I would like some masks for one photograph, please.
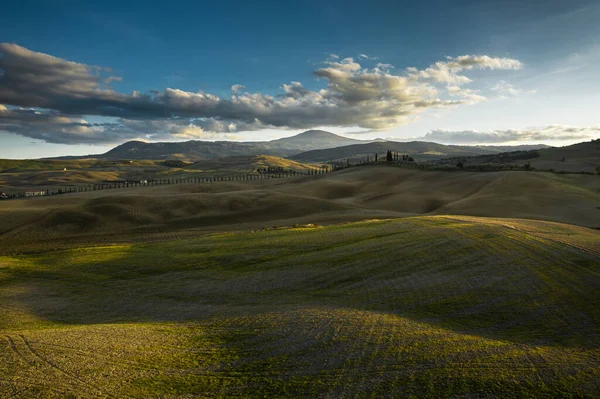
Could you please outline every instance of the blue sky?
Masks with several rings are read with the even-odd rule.
[[[195,139],[270,140],[316,127],[358,138],[424,139],[447,143],[466,144],[545,143],[559,145],[600,137],[598,62],[600,58],[600,4],[596,1],[501,1],[358,2],[276,1],[163,2],[139,1],[18,1],[1,5],[0,23],[0,93],[0,158],[13,158],[98,153],[131,139],[155,141]]]

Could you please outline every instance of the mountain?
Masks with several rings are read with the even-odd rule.
[[[251,143],[253,142],[242,142],[220,141],[215,142],[195,141],[177,142],[165,142],[149,143],[138,141],[130,141],[116,147],[102,155],[96,157],[102,159],[129,159],[133,160],[148,159],[178,159],[191,161],[213,159],[221,158],[231,156],[243,156],[259,154],[282,156],[288,156],[298,152],[297,150],[283,149],[272,150],[263,142]]]
[[[270,141],[257,142],[207,141],[166,142],[150,143],[139,141],[130,141],[116,147],[104,154],[94,155],[96,159],[179,159],[192,161],[201,160],[207,160],[235,156],[247,156],[261,154],[274,156],[285,157],[309,150],[335,147],[358,143],[365,143],[369,141],[356,140],[344,137],[329,132],[318,130],[310,130],[294,136]]]
[[[303,151],[331,148],[355,144],[367,143],[368,141],[347,138],[326,131],[318,130],[310,130],[294,136],[270,141],[270,145],[276,146],[280,148],[285,148]]]
[[[448,157],[480,155],[501,152],[494,149],[484,147],[472,146],[462,146],[446,145],[429,142],[416,141],[408,142],[379,141],[363,144],[356,144],[327,149],[313,150],[294,155],[290,159],[306,162],[321,162],[346,160],[355,161],[365,160],[367,156],[374,157],[375,153],[378,153],[380,157],[385,155],[388,149],[402,154],[408,154],[418,161],[423,161],[439,159]]]
[[[120,145],[103,154],[91,155],[84,157],[61,157],[52,159],[71,159],[94,158],[102,160],[151,160],[178,159],[191,162],[237,156],[264,155],[282,157],[308,162],[323,162],[343,159],[360,160],[365,159],[367,155],[373,156],[377,152],[384,155],[387,150],[408,154],[421,161],[438,159],[447,157],[492,154],[519,149],[539,148],[544,146],[457,146],[418,141],[408,142],[397,142],[378,139],[372,141],[352,139],[321,130],[311,130],[292,136],[270,141],[252,142],[218,141],[213,142],[195,140],[183,142],[164,142],[150,143],[139,141],[130,141]]]

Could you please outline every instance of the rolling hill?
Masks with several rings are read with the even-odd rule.
[[[274,156],[262,155],[255,155],[251,156],[241,156],[221,158],[214,160],[204,160],[198,161],[184,168],[189,171],[196,170],[208,173],[216,174],[241,173],[251,173],[256,172],[258,168],[282,168],[287,171],[290,170],[305,173],[310,169],[316,169],[321,165],[316,165],[301,163],[291,160]]]
[[[532,166],[542,169],[549,169],[562,170],[574,172],[584,171],[589,172],[595,172],[596,168],[600,167],[600,138],[589,142],[578,143],[573,145],[539,150],[538,152],[540,156],[531,160]]]
[[[600,231],[588,227],[600,228],[600,180],[595,176],[527,172],[451,173],[380,166],[350,168],[324,175],[277,179],[126,188],[0,202],[0,397],[45,398],[86,397],[172,398],[211,397],[466,397],[594,397],[600,389],[600,281]],[[261,162],[290,162],[269,156],[227,158],[223,163],[232,168],[254,167]],[[201,161],[197,167],[211,167],[212,161]]]
[[[457,156],[470,156],[486,154],[495,154],[503,151],[511,147],[477,146],[462,146],[446,145],[429,142],[414,141],[410,142],[379,141],[377,142],[350,145],[327,149],[320,149],[308,151],[291,156],[290,158],[295,160],[307,162],[315,162],[346,161],[347,158],[352,162],[357,162],[364,161],[368,155],[373,158],[375,153],[378,153],[380,157],[385,156],[386,152],[390,150],[403,154],[407,154],[418,161],[425,161]]]
[[[93,156],[100,159],[179,159],[191,161],[213,159],[234,156],[245,156],[263,154],[284,157],[308,150],[320,148],[328,148],[363,142],[361,141],[344,137],[320,130],[310,130],[294,136],[265,142],[201,141],[150,143],[138,141],[131,141],[118,146],[104,154]]]
[[[374,218],[391,218],[427,214],[445,214],[546,220],[596,228],[600,228],[600,180],[594,175],[563,175],[533,172],[493,172],[485,173],[426,171],[380,166],[367,166],[348,169],[316,177],[300,177],[285,179],[159,186],[88,192],[54,197],[0,202],[0,251],[21,251],[27,248],[58,248],[66,245],[101,244],[120,242],[161,240],[167,237],[185,237],[204,232],[262,228],[266,226],[285,226],[310,223],[321,224],[339,223]]]
[[[104,181],[127,180],[149,180],[163,178],[183,178],[256,173],[258,168],[278,167],[298,172],[305,173],[310,169],[317,169],[321,165],[306,164],[283,158],[265,155],[254,155],[250,156],[240,156],[198,161],[194,163],[184,162],[178,167],[167,166],[164,160],[113,161],[101,159],[65,160],[0,160],[0,191],[13,192],[30,188],[47,189],[58,186],[92,184]]]
[[[372,141],[351,139],[321,130],[310,130],[293,136],[275,140],[258,142],[210,141],[163,142],[151,143],[139,141],[132,141],[122,144],[103,154],[92,155],[85,157],[60,157],[61,160],[88,158],[107,160],[154,160],[177,159],[191,162],[237,156],[266,155],[283,157],[305,162],[325,162],[349,158],[353,160],[364,160],[366,156],[379,152],[384,154],[388,150],[409,154],[419,160],[438,159],[451,156],[467,156],[485,154],[493,154],[507,150],[526,149],[521,146],[451,146],[425,142],[396,142],[377,139]],[[546,147],[542,145],[524,146],[528,149]]]
[[[506,398],[595,397],[600,389],[600,281],[597,231],[556,223],[450,216],[423,216],[392,220],[369,221],[324,227],[307,227],[236,233],[220,233],[164,242],[77,248],[0,257],[0,396],[25,398],[106,397],[150,398],[235,397],[357,397]]]
[[[555,147],[530,150],[505,152],[498,154],[488,154],[468,157],[456,156],[435,161],[435,163],[442,164],[456,164],[459,160],[465,163],[476,164],[487,163],[510,164],[521,164],[528,162],[535,168],[539,169],[572,172],[581,172],[594,173],[600,165],[600,139],[589,141],[562,147]]]

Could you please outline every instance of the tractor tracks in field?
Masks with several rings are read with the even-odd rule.
[[[118,361],[99,355],[92,351],[88,351],[80,349],[76,349],[69,346],[62,345],[43,342],[37,342],[38,346],[41,346],[56,350],[61,350],[68,351],[78,356],[83,357],[90,359],[99,360],[106,364],[121,366],[125,365],[130,369],[134,369],[142,371],[155,371],[156,369],[150,365],[146,365],[145,363],[131,360],[120,360]]]
[[[43,374],[42,381],[46,382],[50,381],[51,376],[46,371],[50,371],[61,376],[62,378],[66,377],[65,381],[58,388],[61,392],[64,388],[69,392],[81,394],[85,397],[93,397],[116,398],[116,396],[85,380],[57,365],[40,354],[31,344],[24,335],[18,334],[13,336],[5,334],[4,336],[8,343],[10,349],[19,359],[29,366],[34,368],[38,371]],[[49,388],[54,389],[54,387]]]
[[[8,335],[5,335],[5,337],[8,342],[9,347],[14,354],[22,361],[29,366],[34,367],[35,367],[35,363],[30,362],[18,349],[16,344],[12,337]]]

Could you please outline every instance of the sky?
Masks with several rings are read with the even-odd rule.
[[[387,1],[238,1],[198,2],[23,0],[0,5],[0,158],[31,158],[102,153],[126,141],[236,140],[241,141],[271,140],[318,128],[357,139],[423,140],[449,144],[497,145],[542,143],[552,145],[566,145],[600,137],[600,80],[598,76],[600,54],[600,2],[587,0]]]

